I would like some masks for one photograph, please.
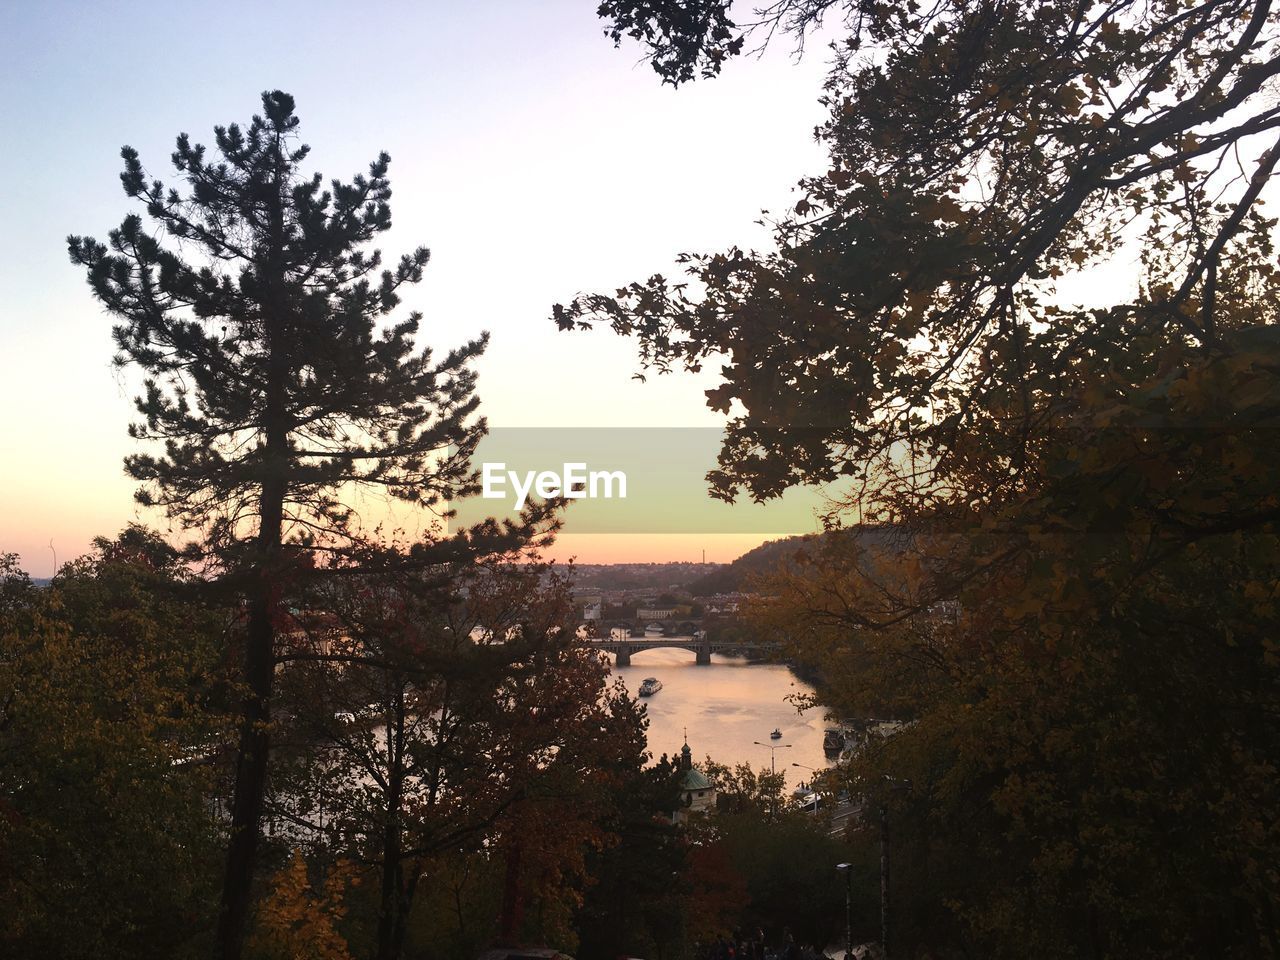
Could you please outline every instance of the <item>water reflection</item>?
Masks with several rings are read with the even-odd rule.
[[[663,689],[644,700],[650,717],[649,746],[655,756],[679,752],[687,727],[690,746],[696,761],[710,755],[715,761],[729,765],[747,761],[755,768],[769,768],[771,750],[754,744],[755,740],[775,747],[777,770],[785,770],[789,786],[811,779],[812,771],[791,766],[795,762],[817,770],[827,764],[822,747],[824,723],[820,707],[800,715],[786,699],[787,695],[811,693],[813,689],[781,665],[756,663],[713,653],[711,666],[697,666],[692,651],[664,648],[633,653],[631,666],[611,668],[634,696],[644,678],[652,676],[662,681]],[[769,735],[776,727],[784,736],[772,741]]]

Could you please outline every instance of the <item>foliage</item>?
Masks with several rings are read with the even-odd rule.
[[[750,893],[748,879],[755,879],[731,858],[726,843],[695,840],[688,851],[688,864],[678,888],[683,900],[684,923],[682,932],[685,945],[706,945],[721,937],[728,937],[744,926],[751,928],[757,926]]]
[[[530,939],[572,944],[568,924],[583,878],[586,852],[608,840],[599,824],[612,781],[640,763],[644,735],[637,706],[608,677],[600,657],[577,642],[570,627],[573,604],[565,580],[543,564],[495,558],[475,564],[465,553],[457,563],[406,574],[403,563],[371,580],[358,568],[347,582],[325,589],[312,630],[300,631],[282,677],[281,696],[294,718],[281,729],[284,752],[271,809],[290,835],[301,835],[320,856],[351,856],[379,871],[378,956],[394,957],[404,948],[416,902],[437,884],[468,875],[467,857],[510,861],[512,872],[504,915],[510,937],[528,920]]]
[[[0,617],[0,857],[0,952],[14,956],[105,957],[183,957],[205,952],[212,923],[213,874],[219,835],[207,800],[212,781],[206,761],[227,731],[216,706],[217,653],[227,614],[202,605],[170,551],[153,533],[130,527],[115,541],[99,539],[92,555],[65,565],[47,590],[30,590],[9,564],[0,585],[0,594],[10,600]]]
[[[1016,488],[1040,426],[1083,386],[1080,375],[1114,366],[1125,375],[1186,340],[1210,352],[1229,353],[1229,329],[1273,320],[1276,276],[1269,221],[1258,211],[1259,196],[1280,157],[1271,142],[1280,120],[1267,86],[1279,71],[1276,15],[1266,2],[1166,0],[1155,4],[972,4],[958,1],[926,5],[848,4],[851,35],[838,49],[824,96],[831,114],[819,134],[831,154],[828,171],[804,181],[794,210],[776,222],[773,250],[683,256],[687,281],[656,276],[606,295],[585,295],[553,312],[562,329],[604,323],[638,340],[645,363],[661,371],[724,363],[707,405],[731,417],[712,490],[719,496],[769,497],[796,483],[854,477],[862,516],[909,516],[927,496],[946,503],[990,500]],[[1144,275],[1105,306],[1081,310],[1059,302],[1059,283],[1091,267],[1140,259]],[[805,20],[833,5],[819,0],[770,8]]]
[[[32,609],[35,588],[29,576],[18,566],[19,558],[15,553],[0,553],[0,619],[0,623],[9,629],[15,629],[26,617]]]
[[[759,615],[790,621],[794,649],[824,665],[830,699],[856,714],[882,709],[914,723],[888,741],[868,745],[849,770],[855,789],[893,808],[904,857],[928,880],[933,902],[914,904],[913,923],[899,923],[905,943],[936,950],[968,941],[992,955],[1057,957],[1192,954],[1251,956],[1275,952],[1280,834],[1267,811],[1275,806],[1280,678],[1272,598],[1280,569],[1274,518],[1274,392],[1278,389],[1275,339],[1258,330],[1230,360],[1191,355],[1164,378],[1081,400],[1081,414],[1042,446],[1034,471],[1042,482],[1020,500],[949,527],[917,533],[895,552],[829,545],[806,570],[783,577]],[[911,780],[911,797],[884,796],[885,777]]]
[[[422,945],[422,951],[434,956],[471,960],[495,941],[502,908],[505,863],[499,858],[469,851],[437,857],[434,861],[432,883],[420,892],[408,921],[407,943]]]
[[[120,364],[135,364],[147,374],[131,436],[163,445],[162,454],[133,454],[125,465],[142,484],[139,502],[157,505],[185,526],[206,531],[208,548],[234,552],[244,525],[271,518],[270,488],[287,508],[285,537],[344,534],[352,514],[334,498],[338,487],[364,484],[410,502],[433,505],[469,479],[468,459],[478,436],[470,362],[484,349],[482,337],[436,360],[430,347],[415,350],[413,339],[423,320],[418,312],[384,327],[400,303],[400,289],[420,281],[430,253],[421,247],[384,270],[380,252],[363,249],[391,225],[389,159],[385,152],[348,183],[301,173],[311,148],[297,142],[299,123],[291,96],[277,90],[262,95],[263,113],[246,126],[215,127],[216,159],[184,133],[177,138],[172,165],[185,184],[185,193],[150,179],[135,149],[124,147],[123,190],[192,261],[164,246],[134,213],[103,242],[75,236],[68,241],[72,261],[84,267],[94,294],[120,322],[113,330]]]
[[[716,786],[718,808],[734,812],[753,812],[760,815],[775,812],[785,806],[783,792],[785,785],[785,773],[771,773],[763,769],[757,772],[749,763],[740,763],[730,767],[716,762],[708,756],[703,765],[703,772]]]
[[[789,556],[802,546],[807,537],[800,536],[768,541],[746,552],[730,563],[692,581],[687,587],[693,596],[707,596],[719,593],[743,592],[749,589],[754,579],[762,574],[771,572],[780,564],[787,562]]]
[[[664,754],[649,767],[628,769],[614,786],[601,823],[615,840],[588,853],[587,868],[591,879],[575,918],[581,956],[662,956],[675,959],[684,955],[689,919],[686,915],[695,901],[679,880],[689,871],[690,850],[683,833],[671,820],[671,813],[680,806],[680,771]]]
[[[1280,156],[1274,95],[1280,19],[1267,1],[888,5],[807,1],[766,7],[764,20],[802,36],[827,9],[843,10],[850,35],[837,46],[825,91],[828,170],[803,182],[796,206],[775,223],[772,250],[683,256],[683,281],[658,276],[554,309],[562,329],[604,324],[638,339],[644,364],[660,371],[722,366],[707,403],[730,418],[712,493],[768,498],[795,484],[849,478],[853,488],[830,522],[892,520],[897,542],[830,536],[804,546],[809,561],[779,571],[754,615],[824,677],[823,699],[842,714],[910,722],[889,740],[870,738],[847,772],[852,787],[898,827],[896,901],[908,914],[893,928],[892,954],[1074,957],[1278,954],[1275,789],[1280,695],[1275,644],[1277,375],[1275,222],[1261,208]],[[697,42],[684,46],[685,79],[698,69]],[[1130,282],[1100,284],[1093,270],[1122,270]],[[1093,307],[1072,304],[1086,283]]]
[[[830,835],[829,819],[796,809],[784,794],[785,776],[739,764],[731,768],[707,758],[703,770],[716,785],[718,814],[697,825],[692,875],[703,879],[703,891],[699,899],[718,920],[705,923],[698,931],[703,938],[762,930],[770,941],[782,944],[789,933],[800,943],[823,947],[837,939],[836,933],[843,930],[844,892],[833,866],[849,858],[844,842]]]
[[[733,22],[727,16],[730,0],[695,0],[691,2],[674,3],[649,0],[603,0],[596,15],[610,22],[605,33],[619,46],[624,36],[642,43],[649,51],[647,57],[662,80],[676,86],[697,76],[709,77],[718,74],[725,60],[741,52],[744,40],[741,34],[735,35]]]
[[[265,960],[350,960],[351,955],[337,925],[345,912],[343,897],[345,884],[353,880],[343,864],[326,877],[320,890],[315,890],[308,875],[307,864],[300,851],[295,851],[284,868],[275,875],[271,891],[258,908],[255,929],[248,945],[252,954]]]
[[[834,867],[848,858],[843,842],[830,836],[821,820],[802,812],[787,812],[771,819],[757,811],[720,815],[715,825],[717,839],[715,848],[725,865],[720,870],[740,878],[744,894],[739,915],[739,930],[763,930],[769,939],[780,943],[789,931],[799,944],[821,948],[842,938],[844,923],[844,886]]]

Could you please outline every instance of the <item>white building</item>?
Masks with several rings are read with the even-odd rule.
[[[675,607],[667,607],[665,608],[638,608],[636,612],[637,618],[642,621],[652,621],[669,619],[677,613]]]

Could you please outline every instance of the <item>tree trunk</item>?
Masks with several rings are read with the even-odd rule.
[[[415,872],[405,882],[399,903],[399,908],[392,931],[392,945],[391,960],[398,960],[402,953],[407,927],[407,922],[411,909],[418,881],[421,874],[421,864],[415,864],[413,868]]]
[[[277,197],[271,213],[271,235],[265,272],[271,281],[267,328],[268,355],[262,425],[264,441],[263,473],[260,491],[255,584],[249,600],[249,619],[244,652],[244,677],[248,690],[242,712],[231,826],[214,954],[221,960],[240,960],[250,906],[267,776],[270,741],[271,698],[275,664],[275,615],[280,592],[280,567],[285,499],[288,488],[290,431],[285,405],[288,362],[281,340],[281,327],[287,310],[281,261],[284,199],[280,194],[280,142],[277,136]]]
[[[282,531],[284,484],[282,474],[270,478],[263,484],[262,511],[259,539],[262,560],[250,605],[244,652],[244,670],[248,693],[243,704],[230,837],[225,868],[215,954],[222,960],[240,960],[246,930],[267,778],[274,662],[275,609],[278,601],[277,568]]]
[[[399,955],[403,937],[404,917],[406,910],[404,889],[401,812],[404,776],[403,755],[403,733],[405,708],[402,687],[389,728],[388,758],[389,764],[386,798],[386,818],[382,849],[383,864],[377,942],[377,960],[395,960]]]
[[[377,960],[395,960],[398,954],[397,932],[402,898],[403,876],[401,861],[401,842],[398,810],[389,808],[383,843],[383,863],[380,908],[378,922],[378,941]],[[399,797],[388,797],[394,799],[398,809]],[[393,792],[398,786],[397,782],[392,782]]]
[[[395,960],[399,953],[397,933],[402,926],[400,919],[402,900],[403,873],[400,860],[398,828],[388,825],[385,832],[384,841],[381,899],[378,924],[377,960]]]
[[[520,930],[523,923],[523,895],[521,883],[521,846],[517,839],[508,850],[500,931],[501,942],[505,945],[513,946],[517,944]]]
[[[273,673],[274,627],[273,623],[274,589],[270,578],[264,575],[251,602],[249,621],[245,644],[245,679],[250,691],[243,704],[232,812],[231,833],[226,861],[217,933],[216,954],[222,960],[240,960],[250,899],[266,782],[269,740],[270,702]]]

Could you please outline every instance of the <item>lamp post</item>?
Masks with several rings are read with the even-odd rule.
[[[770,749],[771,753],[771,774],[776,775],[775,756],[776,749],[785,748],[789,748],[793,745],[787,744],[780,744],[776,745],[768,744],[758,741],[754,741],[754,744],[760,746]]]
[[[754,741],[755,745],[769,748],[771,752],[771,775],[776,777],[775,753],[777,748],[790,748],[791,744],[780,744],[776,745],[763,743],[759,741]],[[770,820],[776,819],[776,807],[777,793],[771,791]]]
[[[846,885],[846,951],[843,960],[852,960],[851,907],[852,865],[846,862],[835,865],[837,870],[845,875]]]

